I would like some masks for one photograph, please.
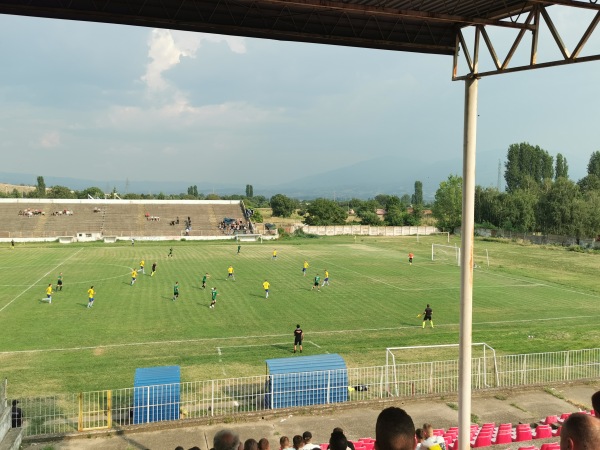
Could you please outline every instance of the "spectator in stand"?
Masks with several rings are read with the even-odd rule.
[[[12,428],[18,428],[22,427],[22,423],[23,417],[22,410],[16,405],[20,402],[17,400],[12,400],[11,417],[12,415]]]
[[[280,445],[280,449],[278,450],[291,450],[289,437],[285,436],[282,436],[279,441]]]
[[[348,441],[343,432],[335,431],[331,435],[329,441],[329,450],[348,450]]]
[[[423,441],[420,448],[423,449],[446,450],[446,444],[444,439],[440,436],[435,436],[433,432],[433,427],[430,423],[425,423],[422,429],[423,437]]]
[[[268,439],[266,438],[261,438],[258,443],[258,450],[270,450],[270,443]]]
[[[600,391],[598,391],[592,395],[592,406],[594,410],[595,414],[596,417],[600,419]]]
[[[414,422],[410,416],[402,409],[395,407],[390,407],[383,410],[379,415],[377,419],[375,432],[376,436],[375,447],[376,450],[414,450],[416,447],[416,439]]]
[[[333,433],[341,433],[345,436],[343,429],[339,427],[335,427],[332,431],[332,435],[333,437]],[[347,448],[351,450],[355,450],[354,444],[352,441],[348,440],[347,441]],[[330,445],[331,447],[331,442]]]
[[[252,439],[247,439],[244,443],[244,445],[243,450],[258,450],[258,443],[256,440],[251,438]]]
[[[231,430],[227,429],[223,429],[216,433],[213,439],[213,450],[241,450],[241,443],[239,437],[236,433]]]
[[[293,438],[293,449],[295,450],[299,450],[303,448],[304,442],[302,436],[298,435],[295,435]]]
[[[560,438],[560,450],[598,450],[600,443],[600,421],[594,417],[584,413],[573,413],[565,421],[561,429]]]
[[[309,431],[305,431],[302,436],[302,437],[304,444],[302,448],[305,450],[320,449],[320,446],[312,443],[311,441],[312,439],[312,433]]]
[[[424,439],[423,434],[423,430],[422,428],[418,428],[415,432],[417,443],[416,450],[420,450],[423,448],[422,445]]]

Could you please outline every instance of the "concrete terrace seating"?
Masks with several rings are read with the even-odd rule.
[[[191,218],[192,226],[189,236],[220,236],[224,234],[217,227],[224,217],[243,218],[243,213],[240,202],[218,201],[184,201],[74,200],[44,199],[37,201],[24,201],[20,199],[0,199],[0,238],[49,238],[63,236],[75,236],[79,233],[100,233],[104,236],[129,237],[165,237],[178,238],[184,236],[187,217]],[[17,213],[29,208],[44,211],[44,215],[25,216]],[[73,214],[51,214],[55,211],[73,211]],[[171,224],[178,216],[180,224]],[[147,216],[161,219],[148,220]]]

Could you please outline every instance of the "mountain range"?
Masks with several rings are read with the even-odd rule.
[[[386,157],[380,157],[321,173],[300,178],[276,185],[253,184],[254,194],[269,197],[280,192],[293,198],[306,199],[321,197],[342,199],[347,198],[371,198],[378,194],[401,195],[414,193],[414,181],[421,181],[423,185],[423,195],[426,200],[432,200],[441,181],[446,180],[450,174],[462,175],[462,155],[443,161],[433,161],[426,163],[397,155],[391,155]],[[246,186],[230,183],[215,184],[192,181],[175,181],[171,182],[149,181],[132,181],[116,180],[108,181],[88,180],[66,177],[57,177],[45,174],[0,173],[0,182],[14,184],[35,185],[38,175],[43,175],[46,186],[61,185],[76,190],[81,190],[92,186],[96,186],[108,192],[116,188],[117,192],[154,193],[177,194],[186,192],[189,186],[196,185],[199,192],[206,194],[213,192],[221,195],[244,194]],[[498,163],[500,154],[492,152],[478,152],[477,158],[476,183],[483,186],[496,186],[498,181]]]

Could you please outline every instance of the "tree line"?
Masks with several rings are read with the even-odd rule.
[[[507,189],[502,193],[496,188],[476,186],[475,193],[475,222],[480,226],[522,232],[534,232],[573,236],[577,238],[595,237],[600,234],[600,150],[592,153],[587,168],[587,175],[576,182],[569,179],[568,170],[569,166],[565,157],[559,153],[555,160],[545,149],[525,143],[511,144],[508,149],[504,175]],[[441,228],[450,231],[461,225],[462,193],[462,178],[453,175],[441,184],[436,193],[433,209],[433,214]]]

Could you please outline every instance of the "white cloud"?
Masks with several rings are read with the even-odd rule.
[[[161,91],[169,87],[168,83],[161,74],[180,63],[182,57],[195,58],[198,50],[204,41],[214,43],[225,42],[231,51],[235,53],[241,54],[246,52],[245,38],[230,36],[226,36],[159,29],[154,29],[151,33],[149,41],[149,51],[148,56],[150,60],[147,66],[146,71],[142,78],[150,90]]]
[[[60,133],[56,131],[52,131],[54,132],[49,132],[42,135],[39,141],[39,144],[44,148],[54,148],[60,145]]]

